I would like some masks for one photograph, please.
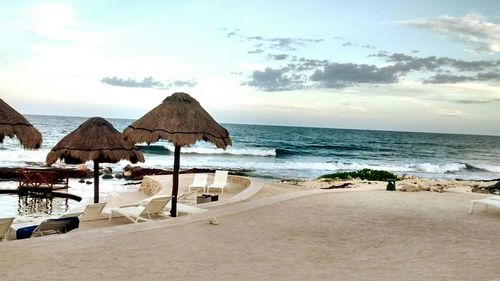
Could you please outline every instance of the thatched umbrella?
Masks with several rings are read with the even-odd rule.
[[[146,142],[148,144],[153,143],[161,139],[170,141],[175,145],[173,175],[171,216],[176,217],[176,207],[178,191],[178,185],[180,154],[181,147],[193,144],[199,140],[208,141],[213,143],[219,148],[226,148],[227,145],[231,145],[231,140],[228,131],[217,123],[203,108],[198,101],[185,93],[177,92],[168,97],[159,105],[134,122],[124,130],[125,137],[134,143]]]
[[[22,115],[6,103],[0,98],[0,143],[3,143],[5,136],[12,137],[16,136],[25,149],[37,149],[41,147],[42,141],[42,136],[40,132]]]
[[[46,158],[46,164],[49,166],[60,159],[69,164],[81,164],[90,161],[94,161],[94,203],[98,203],[99,199],[99,163],[116,163],[123,159],[128,160],[133,163],[144,162],[144,157],[141,151],[131,143],[125,139],[123,135],[113,127],[111,123],[100,117],[93,117],[84,122],[75,130],[67,135],[56,144],[48,154]]]

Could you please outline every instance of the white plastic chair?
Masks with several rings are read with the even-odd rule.
[[[194,191],[189,191],[185,193],[184,193],[177,197],[177,201],[178,203],[193,204],[196,202],[196,195],[201,191],[199,190],[192,190]]]
[[[160,197],[152,198],[146,206],[132,206],[120,208],[114,208],[110,210],[109,219],[108,221],[111,221],[114,213],[122,215],[130,220],[134,223],[138,223],[140,221],[151,221],[153,216],[161,214],[163,210],[172,197],[170,196],[164,196]]]
[[[60,233],[65,232],[66,226],[70,223],[70,219],[68,218],[64,218],[66,219],[50,219],[46,220],[41,223],[34,229],[32,234],[31,237],[46,236],[44,235],[56,234]]]
[[[221,194],[223,194],[224,187],[225,188],[229,188],[228,183],[227,185],[228,171],[222,171],[216,170],[215,173],[214,180],[213,184],[209,185],[207,188],[207,192],[209,192],[210,188],[222,189],[221,190]]]
[[[484,204],[485,208],[484,210],[486,211],[488,206],[492,206],[498,208],[500,208],[500,196],[496,196],[498,197],[491,197],[483,199],[471,200],[471,205],[468,214],[472,214],[473,212],[474,207],[477,203]]]
[[[0,241],[6,241],[9,239],[10,231],[11,226],[14,219],[13,217],[8,217],[10,218],[0,218]]]
[[[207,181],[208,175],[206,174],[195,174],[194,177],[193,182],[188,188],[188,192],[192,191],[191,190],[191,188],[202,188],[204,193],[207,186]]]
[[[89,220],[99,218],[107,202],[103,202],[101,203],[88,204],[85,208],[83,212],[79,212],[67,213],[63,214],[58,218],[79,217],[81,221],[82,220]]]

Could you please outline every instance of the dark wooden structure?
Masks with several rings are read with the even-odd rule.
[[[44,169],[23,169],[19,171],[19,190],[24,190],[22,189],[40,191],[44,190],[51,191],[57,189],[65,189],[69,188],[68,183],[69,183],[69,179],[67,174],[56,170]]]

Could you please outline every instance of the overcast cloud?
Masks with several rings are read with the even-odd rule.
[[[399,82],[400,78],[412,73],[418,74],[422,77],[420,81],[426,84],[436,84],[470,82],[477,81],[500,82],[500,61],[496,60],[486,61],[487,60],[467,61],[444,57],[431,56],[427,57],[417,57],[402,53],[396,53],[390,54],[383,51],[370,56],[377,57],[390,64],[382,67],[374,65],[330,62],[332,61],[283,56],[279,58],[287,62],[286,66],[276,67],[269,67],[262,71],[257,70],[253,72],[247,85],[266,91],[282,91],[309,88],[321,88],[340,89],[365,84],[389,84]],[[268,54],[267,59],[277,58]]]
[[[473,50],[483,52],[500,52],[500,25],[488,21],[483,17],[477,14],[472,13],[462,17],[441,16],[435,19],[419,19],[397,22],[396,24],[430,30],[448,38],[467,44]]]
[[[141,81],[137,81],[129,77],[125,79],[114,76],[112,77],[106,77],[101,79],[101,82],[112,86],[116,86],[136,88],[150,88],[155,89],[166,90],[175,87],[194,87],[197,83],[193,80],[178,80],[172,81],[166,84],[164,84],[158,81],[155,81],[153,77],[146,77]]]

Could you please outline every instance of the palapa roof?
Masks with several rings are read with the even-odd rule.
[[[40,132],[22,115],[5,102],[0,98],[0,143],[3,143],[5,136],[12,137],[16,136],[25,149],[37,149],[41,147],[42,141],[42,136]]]
[[[196,99],[185,93],[177,92],[168,97],[159,105],[134,122],[124,130],[125,137],[135,143],[145,142],[149,144],[157,141],[161,139],[171,141],[174,145],[185,146],[193,144],[199,140],[210,141],[220,148],[226,148],[227,145],[231,145],[231,140],[228,131],[216,122],[204,108],[199,103]]]
[[[144,157],[141,151],[137,148],[129,141],[105,119],[100,117],[93,117],[81,124],[78,128],[61,139],[48,154],[46,158],[46,164],[50,165],[60,159],[69,164],[80,164],[89,161],[96,161],[100,163],[115,163],[123,159],[128,160],[133,163],[144,162]]]

